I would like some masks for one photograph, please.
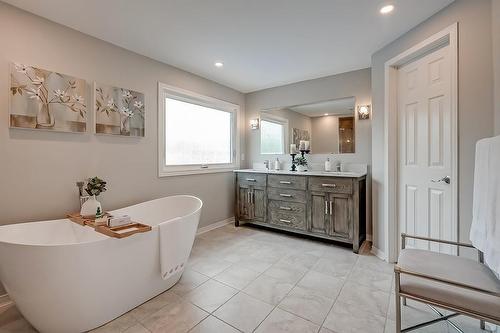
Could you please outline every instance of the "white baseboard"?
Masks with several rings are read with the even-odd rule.
[[[199,228],[198,227],[197,234],[198,235],[199,235],[210,231],[224,226],[228,224],[234,223],[235,219],[236,218],[232,217],[227,219],[213,223],[209,225]]]
[[[386,253],[377,248],[372,245],[371,252],[373,254],[379,258],[385,261],[387,261]]]

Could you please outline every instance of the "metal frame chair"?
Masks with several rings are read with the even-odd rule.
[[[483,289],[477,286],[469,285],[457,282],[404,269],[396,264],[394,268],[395,274],[396,317],[396,333],[407,332],[442,321],[446,321],[459,332],[464,333],[457,325],[448,319],[461,315],[466,315],[480,320],[480,325],[481,329],[485,329],[485,321],[495,324],[500,325],[500,316],[495,318],[469,309],[464,305],[460,308],[452,304],[430,300],[416,294],[406,293],[400,290],[401,275],[405,274],[424,279],[476,292],[498,297],[500,303],[500,293]],[[403,301],[403,305],[406,305],[406,297],[426,304],[440,317],[433,320],[403,329],[401,327],[401,298]],[[483,253],[470,244],[436,239],[426,237],[414,236],[402,233],[402,250],[404,250],[406,245],[406,239],[409,238],[452,245],[474,249],[478,251],[478,261],[483,264]],[[438,307],[453,311],[453,313],[446,315],[442,314],[436,307]]]

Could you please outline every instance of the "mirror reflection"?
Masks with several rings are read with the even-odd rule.
[[[344,98],[292,106],[262,110],[260,116],[261,154],[282,154],[289,153],[290,144],[294,144],[299,147],[301,141],[309,142],[311,153],[316,154],[324,154],[355,153],[355,121],[354,117],[355,97]]]

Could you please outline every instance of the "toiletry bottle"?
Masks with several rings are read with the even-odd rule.
[[[276,171],[280,170],[280,162],[278,158],[277,157],[275,163],[274,168]]]
[[[327,160],[325,162],[325,170],[326,172],[330,172],[331,170],[331,163],[329,158],[327,158]]]

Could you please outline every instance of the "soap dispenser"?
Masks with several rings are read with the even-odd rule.
[[[327,160],[325,162],[325,170],[326,172],[330,172],[331,170],[331,163],[329,158],[327,158]]]
[[[276,159],[275,163],[274,168],[276,171],[280,170],[280,163],[279,158],[276,158]]]

